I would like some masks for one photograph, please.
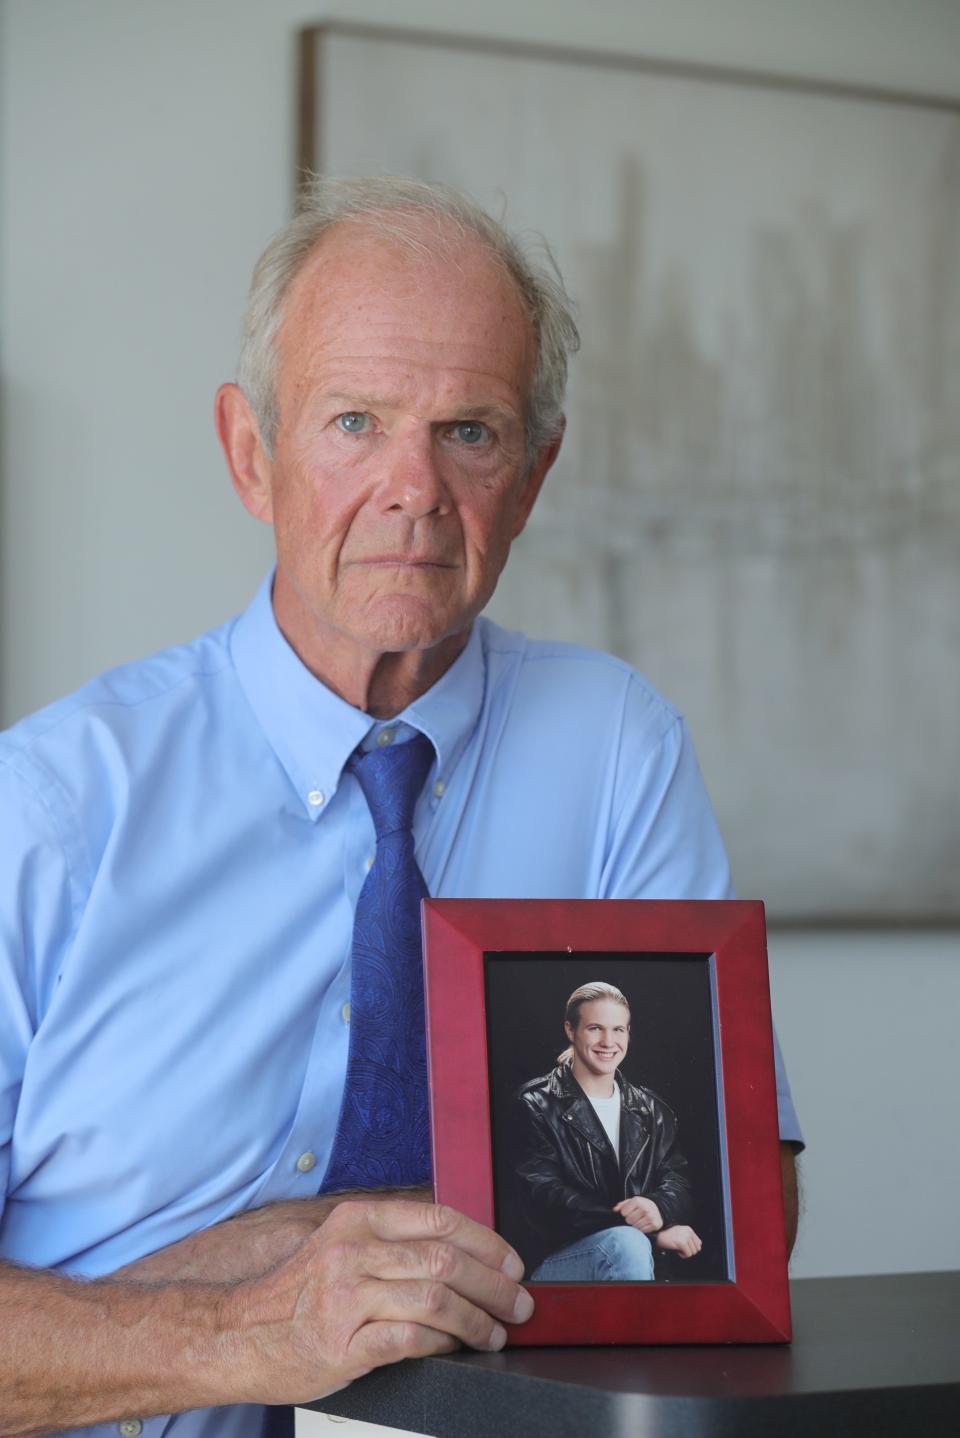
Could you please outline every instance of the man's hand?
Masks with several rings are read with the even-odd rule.
[[[533,1311],[533,1300],[516,1282],[522,1275],[522,1262],[504,1240],[488,1229],[446,1206],[398,1200],[374,1202],[364,1198],[345,1201],[287,1262],[257,1280],[237,1286],[224,1308],[226,1328],[235,1331],[245,1376],[230,1383],[229,1397],[236,1401],[291,1403],[308,1401],[336,1391],[374,1367],[404,1359],[452,1351],[462,1343],[482,1351],[498,1350],[507,1339],[502,1323],[525,1321]]]
[[[648,1235],[654,1234],[663,1228],[663,1220],[659,1208],[652,1200],[642,1197],[632,1197],[621,1201],[615,1205],[613,1211],[619,1213],[629,1225]]]
[[[700,1238],[692,1228],[686,1225],[675,1225],[663,1229],[656,1235],[655,1242],[658,1248],[676,1253],[682,1258],[692,1258],[701,1251],[702,1243]]]

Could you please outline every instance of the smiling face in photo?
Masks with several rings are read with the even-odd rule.
[[[582,1004],[576,1029],[567,1021],[564,1029],[573,1048],[572,1071],[578,1082],[584,1076],[595,1078],[612,1077],[625,1057],[629,1043],[630,1018],[629,1011],[621,1004],[609,999],[596,999]]]

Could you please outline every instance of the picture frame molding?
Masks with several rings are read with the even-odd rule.
[[[925,92],[703,62],[671,60],[629,52],[430,29],[331,19],[301,28],[298,35],[294,191],[298,194],[308,173],[323,170],[323,157],[317,147],[317,50],[324,38],[336,36],[403,43],[429,48],[465,50],[540,60],[553,60],[688,79],[733,82],[743,86],[879,102],[960,113],[960,98]]]

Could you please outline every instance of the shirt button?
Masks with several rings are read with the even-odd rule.
[[[137,1438],[142,1433],[143,1425],[139,1419],[130,1419],[121,1421],[118,1425],[118,1431],[122,1438]]]
[[[321,806],[324,802],[325,797],[323,792],[318,790],[309,791],[308,797],[308,803],[312,806],[317,807]]]
[[[344,1003],[341,1009],[341,1016],[344,1024],[349,1024],[351,1016],[351,1006],[349,1001]]]
[[[395,732],[389,728],[383,730],[377,735],[376,742],[379,747],[386,747],[393,741]]]
[[[436,797],[442,797],[445,791],[445,785],[443,781],[439,780],[434,784],[433,792]]]
[[[374,860],[374,856],[368,856],[365,861],[365,867],[367,871],[373,868]]]
[[[310,1151],[306,1151],[296,1160],[296,1167],[299,1172],[304,1173],[308,1173],[313,1170],[317,1163],[316,1155]]]

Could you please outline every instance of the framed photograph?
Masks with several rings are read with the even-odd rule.
[[[523,1257],[537,1310],[529,1323],[510,1330],[510,1344],[665,1344],[790,1341],[790,1316],[763,904],[748,901],[425,900],[424,947],[435,1196],[504,1234]]]

